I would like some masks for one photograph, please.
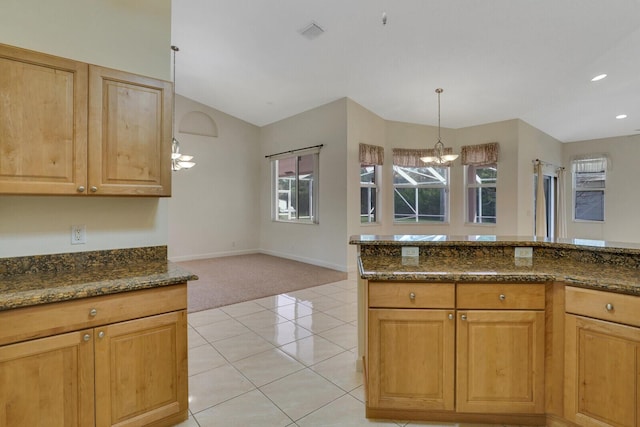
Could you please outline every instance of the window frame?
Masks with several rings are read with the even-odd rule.
[[[271,167],[271,213],[272,221],[283,223],[310,224],[319,224],[319,150],[305,150],[303,151],[275,156],[270,159]],[[309,187],[309,202],[310,206],[309,213],[310,218],[301,218],[298,216],[300,211],[299,206],[299,191],[295,199],[295,206],[293,209],[296,215],[291,219],[291,207],[288,203],[289,219],[284,219],[280,218],[280,195],[284,190],[280,190],[279,185],[278,166],[280,161],[285,160],[294,159],[295,169],[292,175],[296,182],[295,188],[297,192],[301,187],[299,184],[301,175],[299,169],[300,163],[300,159],[306,156],[312,156],[311,164],[312,166],[312,176]]]
[[[592,223],[601,224],[606,222],[606,198],[607,176],[607,157],[593,157],[592,158],[576,159],[571,162],[572,197],[572,221],[582,223]],[[577,192],[602,192],[602,219],[584,219],[576,217],[577,211],[576,211]],[[577,178],[576,164],[579,162],[588,162],[590,161],[598,161],[603,163],[603,170],[598,172],[583,172],[586,173],[599,173],[603,174],[603,187],[578,187],[576,176]]]
[[[360,176],[362,176],[362,169],[364,168],[373,167],[374,182],[370,183],[362,182],[362,178],[360,181],[360,212],[359,217],[361,226],[378,225],[381,223],[380,218],[380,197],[381,169],[381,165],[366,165],[360,164]],[[375,193],[375,206],[373,206],[374,214],[373,214],[375,220],[371,221],[371,215],[370,211],[367,215],[367,221],[363,221],[362,204],[362,191],[365,187],[367,189],[370,196],[372,189]],[[371,200],[369,197],[369,208],[370,204]]]
[[[498,170],[498,162],[485,164],[470,164],[464,165],[464,221],[465,225],[474,226],[497,226],[498,222],[497,196]],[[469,200],[469,193],[470,189],[482,189],[484,188],[494,188],[495,190],[496,205],[495,210],[495,222],[481,222],[471,221],[469,217],[470,213]],[[469,170],[470,166],[476,169],[481,168],[494,168],[496,172],[495,182],[486,184],[469,181]],[[474,217],[475,218],[479,217],[476,210]]]
[[[447,164],[439,165],[426,164],[423,166],[407,166],[393,165],[392,183],[393,189],[393,225],[408,225],[412,224],[419,225],[446,225],[450,224],[450,209],[451,199],[450,195],[451,175],[451,165]],[[415,212],[416,221],[398,221],[395,209],[397,188],[413,188],[416,192],[416,203],[418,202],[417,191],[422,188],[433,189],[442,189],[446,198],[444,206],[443,220],[428,220],[420,221],[420,212]],[[393,182],[395,174],[399,169],[423,169],[428,168],[433,169],[438,168],[445,169],[446,173],[445,180],[447,184],[432,184],[426,183],[406,184],[397,184]]]

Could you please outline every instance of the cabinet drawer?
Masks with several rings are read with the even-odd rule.
[[[186,309],[187,303],[187,291],[186,284],[179,284],[170,286],[74,300],[15,309],[0,312],[0,345],[63,333],[157,314]]]
[[[457,308],[462,309],[528,309],[541,310],[545,308],[545,284],[475,284],[457,284]]]
[[[640,326],[640,297],[634,296],[568,286],[565,288],[566,304],[566,312],[608,321],[636,326]]]
[[[455,305],[455,285],[452,283],[431,283],[409,282],[369,282],[368,293],[369,291],[369,307],[400,308],[453,308]]]

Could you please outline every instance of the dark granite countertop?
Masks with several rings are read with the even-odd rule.
[[[133,250],[113,251],[103,251],[71,255],[67,254],[59,255],[2,259],[0,263],[0,311],[22,307],[152,288],[177,284],[192,280],[198,280],[197,276],[166,260],[166,247],[158,249],[137,248]]]
[[[554,241],[523,237],[472,236],[432,236],[409,235],[405,236],[352,236],[349,243],[361,246],[358,261],[359,274],[362,278],[372,280],[446,282],[508,282],[512,283],[561,281],[574,286],[640,296],[640,245],[593,241],[591,245],[581,240]],[[401,246],[418,246],[420,251],[420,257],[400,257]],[[533,247],[533,258],[514,258],[514,247]]]
[[[538,282],[561,281],[576,286],[640,296],[640,274],[637,269],[619,266],[606,266],[574,262],[566,260],[539,259],[527,260],[511,258],[473,258],[459,259],[446,257],[414,258],[372,256],[358,258],[361,278],[373,280],[416,281],[436,282],[441,281],[470,282]]]

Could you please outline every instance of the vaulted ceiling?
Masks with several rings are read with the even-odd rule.
[[[437,87],[444,88],[441,99],[442,127],[455,128],[519,118],[563,142],[636,134],[640,134],[640,0],[173,0],[172,43],[180,48],[176,58],[176,92],[256,125],[265,125],[347,96],[386,120],[437,125]],[[310,40],[300,32],[314,21],[325,32]],[[594,83],[591,78],[604,72],[608,77]],[[627,118],[615,119],[625,113]]]

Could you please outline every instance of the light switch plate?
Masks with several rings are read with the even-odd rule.
[[[418,257],[419,255],[419,248],[417,247],[404,246],[401,248],[402,252],[402,257]]]
[[[533,248],[531,247],[516,247],[514,252],[515,256],[515,258],[532,258],[533,254]]]

